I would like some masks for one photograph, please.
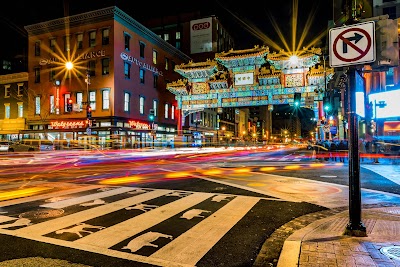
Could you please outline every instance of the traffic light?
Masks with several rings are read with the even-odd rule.
[[[324,111],[328,112],[329,111],[330,111],[332,107],[331,106],[330,100],[329,97],[323,97],[323,107]]]
[[[73,102],[71,98],[68,98],[67,101],[67,112],[72,112],[72,104]]]
[[[294,93],[294,106],[299,107],[301,102],[301,93]]]
[[[89,106],[87,106],[87,118],[90,119],[92,118],[92,108]]]
[[[154,109],[150,109],[148,119],[149,117],[149,121],[154,121],[155,116],[154,113]]]
[[[399,55],[398,32],[398,25],[397,19],[383,19],[377,21],[375,26],[376,46],[376,59],[374,67],[385,66],[399,66]]]

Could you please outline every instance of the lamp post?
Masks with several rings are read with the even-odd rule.
[[[91,114],[92,110],[90,104],[89,88],[90,82],[90,76],[89,69],[87,69],[86,72],[86,77],[85,81],[86,83],[87,99],[87,103],[86,101],[87,107],[87,115],[88,125],[86,131],[87,131],[87,135],[91,135],[91,127],[92,121],[91,117],[92,118]]]

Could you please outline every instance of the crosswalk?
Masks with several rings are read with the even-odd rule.
[[[66,247],[159,266],[196,266],[207,253],[219,242],[225,237],[227,233],[245,217],[263,198],[237,195],[132,187],[101,187],[97,188],[89,187],[87,191],[82,190],[63,195],[51,196],[44,198],[34,197],[30,203],[26,199],[19,203],[13,202],[9,205],[3,203],[0,208],[0,234],[10,235]]]

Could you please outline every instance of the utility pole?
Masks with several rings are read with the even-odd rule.
[[[359,138],[358,129],[358,122],[359,118],[356,112],[356,75],[360,75],[357,72],[356,66],[348,66],[348,80],[347,84],[348,96],[348,112],[349,134],[349,222],[346,227],[344,235],[363,237],[367,236],[365,227],[361,220],[361,196],[360,173],[360,162],[358,142]],[[358,0],[346,0],[347,18],[346,25],[349,25],[358,23],[356,8]]]

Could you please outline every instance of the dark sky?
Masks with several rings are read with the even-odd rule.
[[[13,0],[4,5],[0,11],[0,25],[3,35],[0,54],[21,53],[27,42],[24,26],[58,18],[68,15],[73,15],[115,5],[141,23],[145,18],[154,17],[188,11],[200,10],[203,15],[216,15],[236,40],[236,49],[243,49],[252,48],[256,45],[266,44],[273,51],[280,50],[273,46],[270,40],[274,41],[282,48],[286,50],[278,36],[276,27],[270,21],[275,21],[290,48],[292,48],[292,24],[297,22],[297,41],[303,31],[306,33],[304,42],[300,47],[306,46],[314,38],[323,32],[327,33],[328,20],[332,20],[332,0],[303,0],[257,1],[247,0],[243,1],[219,0],[186,1],[180,0],[153,1],[117,0],[43,0],[39,1]],[[293,20],[294,8],[297,4],[298,8],[297,19]],[[326,40],[326,36],[322,36],[322,43],[317,43],[313,46],[320,47]],[[307,19],[312,23],[309,29],[305,27]]]

